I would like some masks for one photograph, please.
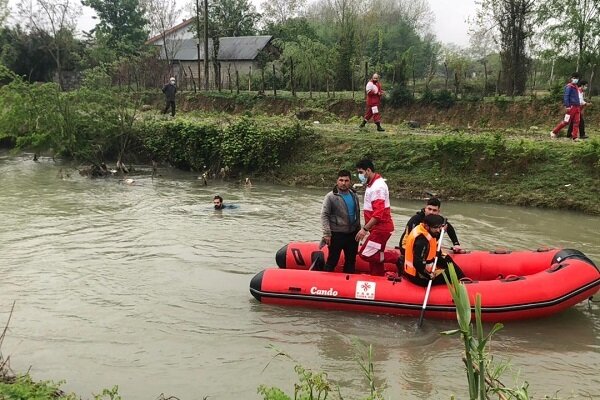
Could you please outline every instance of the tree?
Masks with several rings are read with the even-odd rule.
[[[317,39],[317,34],[313,26],[307,18],[303,17],[295,18],[288,19],[284,22],[267,22],[261,34],[273,36],[276,40],[284,42],[292,41],[296,40],[299,35],[303,35],[312,39]]]
[[[401,59],[407,50],[412,48],[414,58],[410,61],[416,77],[424,77],[431,63],[433,46],[430,32],[431,20],[431,12],[426,0],[327,0],[313,3],[307,7],[306,16],[312,24],[320,41],[329,47],[337,50],[338,58],[334,61],[336,82],[339,89],[350,89],[353,85],[355,72],[360,64],[364,74],[364,62],[368,61],[370,66],[376,69],[368,72],[380,72],[392,80],[397,66],[401,63]]]
[[[283,44],[283,51],[282,58],[285,60],[291,60],[295,66],[295,69],[299,76],[308,86],[311,99],[315,80],[327,73],[327,62],[331,51],[322,43],[300,35],[295,42],[287,42]]]
[[[326,0],[323,4],[325,16],[331,19],[334,25],[334,39],[336,46],[338,56],[335,62],[334,71],[336,79],[336,85],[338,90],[350,89],[352,85],[353,74],[352,61],[358,50],[358,44],[356,40],[356,33],[358,21],[359,9],[361,2],[354,0]]]
[[[167,31],[177,24],[181,14],[181,10],[177,5],[176,0],[142,0],[144,8],[146,12],[145,17],[148,22],[149,32],[151,36],[161,35],[162,47],[168,65],[170,65],[172,57],[180,47],[182,42],[181,38],[172,38],[167,41]]]
[[[282,24],[291,19],[298,17],[306,2],[306,0],[267,0],[262,3],[261,6],[263,12],[263,16],[266,21],[271,23]]]
[[[47,49],[52,46],[50,37],[44,32],[33,31],[29,33],[25,31],[18,25],[13,28],[6,27],[0,30],[0,63],[4,65],[17,75],[30,82],[40,81],[43,82],[51,81],[53,73],[56,72],[56,64],[50,53]],[[69,53],[65,53],[61,58],[61,65],[68,64],[70,58]]]
[[[3,27],[6,20],[9,14],[8,0],[0,0],[0,27]]]
[[[212,47],[210,57],[213,61],[214,77],[217,88],[220,89],[220,67],[218,56],[220,46],[219,37],[244,36],[253,35],[255,32],[255,27],[260,17],[255,8],[248,0],[212,0],[208,2],[208,37],[212,39]],[[196,11],[198,20],[196,26],[196,34],[198,38],[204,38],[204,31],[205,21],[203,8]]]
[[[487,94],[489,67],[489,57],[496,49],[496,48],[491,31],[487,26],[475,25],[469,32],[470,47],[469,52],[475,59],[477,61],[482,64],[484,71],[484,78],[482,94],[484,98]]]
[[[94,34],[99,45],[104,46],[117,58],[140,54],[148,33],[146,29],[148,22],[144,16],[145,11],[143,6],[139,0],[82,0],[82,4],[95,10],[100,20],[96,26],[90,33]]]
[[[221,36],[243,36],[252,35],[256,32],[255,27],[260,18],[260,14],[257,13],[255,8],[249,0],[213,0],[212,7],[209,11],[209,29],[212,22],[212,32],[219,32]]]
[[[547,0],[541,2],[537,10],[537,20],[544,28],[543,36],[558,50],[558,54],[562,53],[568,55],[576,53],[576,68],[578,72],[587,53],[594,49],[594,45],[598,43],[598,37],[600,33],[600,0]],[[572,45],[574,38],[577,45],[575,49]]]
[[[420,49],[420,59],[423,60],[423,69],[424,73],[425,83],[426,90],[429,90],[429,86],[435,75],[437,68],[438,62],[438,58],[442,48],[441,44],[435,40],[435,36],[431,33],[430,33],[425,36],[423,44]]]
[[[62,87],[63,55],[67,49],[73,42],[73,35],[75,28],[75,18],[78,14],[80,9],[79,5],[73,0],[30,0],[19,3],[19,13],[27,22],[27,26],[31,31],[43,36],[48,35],[48,42],[47,50],[55,62],[58,81],[60,87]]]
[[[497,40],[500,46],[500,54],[502,66],[502,72],[501,83],[503,92],[513,96],[524,94],[526,87],[528,62],[526,48],[528,38],[533,34],[534,10],[535,0],[482,0],[478,2],[479,8],[477,15],[478,21],[491,21],[491,25],[497,30]]]

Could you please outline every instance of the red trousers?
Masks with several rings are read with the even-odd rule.
[[[379,123],[381,120],[381,116],[379,108],[380,107],[379,105],[373,106],[371,106],[367,105],[367,109],[364,118],[365,121],[369,121],[372,117],[375,123]],[[377,113],[373,113],[372,107],[376,107],[378,108],[378,112]]]
[[[571,106],[567,114],[565,115],[569,115],[569,118],[566,122],[564,119],[551,131],[555,134],[558,134],[563,128],[567,126],[572,122],[572,138],[579,138],[579,127],[581,115],[581,106]]]
[[[374,230],[370,233],[363,243],[359,251],[359,254],[362,259],[369,262],[370,272],[371,275],[383,276],[385,273],[384,263],[395,263],[398,258],[398,253],[390,250],[385,251],[387,242],[391,236],[391,232],[381,231]]]

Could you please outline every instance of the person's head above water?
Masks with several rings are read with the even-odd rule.
[[[223,199],[221,196],[217,195],[216,194],[213,198],[213,200],[214,208],[217,210],[223,209],[224,207]]]

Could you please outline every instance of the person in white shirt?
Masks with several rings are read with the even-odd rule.
[[[590,136],[585,135],[584,113],[584,109],[592,103],[585,101],[584,96],[585,92],[587,89],[588,82],[586,80],[582,80],[577,83],[578,88],[578,92],[581,108],[579,128],[580,135],[579,136],[580,139],[586,139]],[[568,138],[572,138],[573,122],[570,122],[568,129],[567,136]]]

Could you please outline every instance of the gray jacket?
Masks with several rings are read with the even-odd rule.
[[[321,218],[323,234],[325,236],[331,236],[331,232],[350,233],[357,232],[360,228],[360,209],[358,197],[353,189],[350,189],[349,192],[353,197],[355,205],[356,219],[355,221],[351,221],[348,213],[348,208],[343,198],[339,193],[337,186],[325,196],[323,203],[321,214]]]

